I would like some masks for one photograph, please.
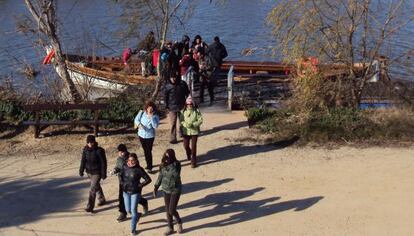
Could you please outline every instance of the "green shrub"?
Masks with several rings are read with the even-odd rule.
[[[33,114],[26,112],[23,110],[20,102],[12,100],[0,100],[0,120],[5,120],[9,122],[18,122],[29,119],[33,118]]]
[[[264,120],[269,117],[273,115],[273,111],[269,110],[271,109],[263,108],[251,108],[245,111],[245,116],[246,116],[249,123],[249,125],[253,125],[258,122]]]

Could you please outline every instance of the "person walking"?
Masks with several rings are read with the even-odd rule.
[[[203,118],[200,111],[196,106],[191,97],[186,98],[186,107],[181,111],[179,115],[179,119],[181,127],[183,134],[183,143],[185,151],[186,151],[187,159],[191,161],[191,167],[196,169],[197,165],[197,144],[198,136],[200,132],[200,127],[203,121]]]
[[[118,152],[118,157],[116,163],[116,165],[112,172],[112,174],[116,174],[118,175],[119,183],[118,206],[120,214],[116,221],[120,222],[125,221],[127,218],[127,212],[126,212],[123,198],[122,181],[120,173],[121,173],[123,167],[127,162],[130,153],[128,152],[127,147],[123,144],[119,144],[117,148]],[[139,204],[143,206],[143,209],[144,215],[148,213],[148,202],[144,197],[140,197]]]
[[[162,160],[160,166],[160,170],[159,175],[156,182],[155,182],[153,194],[156,198],[159,187],[161,187],[164,193],[164,197],[165,207],[167,217],[168,227],[164,235],[169,235],[174,232],[173,223],[173,217],[175,218],[178,226],[177,231],[180,235],[183,232],[182,221],[177,210],[177,207],[181,193],[182,186],[181,179],[181,165],[179,161],[177,161],[174,150],[172,149],[167,149],[163,155]]]
[[[102,147],[99,147],[94,135],[88,135],[86,141],[87,145],[83,148],[80,165],[79,174],[81,177],[84,175],[85,169],[91,182],[88,202],[85,211],[88,212],[93,212],[95,205],[96,194],[98,196],[98,206],[103,206],[106,202],[105,197],[101,186],[99,181],[106,179],[107,167],[107,163],[105,151]]]
[[[121,171],[121,176],[123,195],[124,203],[126,211],[131,214],[131,234],[136,236],[137,232],[136,227],[139,219],[139,214],[137,210],[137,205],[141,196],[142,188],[150,183],[151,179],[148,175],[143,168],[140,167],[136,153],[130,153],[127,162],[123,167]],[[143,179],[143,182],[140,180]]]
[[[180,78],[177,74],[173,73],[170,76],[170,82],[166,85],[164,97],[166,107],[168,111],[168,116],[171,124],[170,133],[170,144],[177,144],[177,120],[180,110],[184,107],[186,98],[189,94],[189,89],[187,85],[183,80],[182,82]]]
[[[209,82],[212,83],[212,90],[214,90],[214,86],[216,85],[219,73],[220,73],[220,68],[223,62],[223,59],[227,57],[228,55],[226,48],[220,41],[219,37],[215,35],[214,40],[214,42],[210,45],[207,47],[206,52],[207,70],[209,77]],[[213,105],[214,100],[214,96],[210,98],[210,106]]]
[[[152,150],[155,137],[155,130],[159,125],[159,117],[157,114],[157,110],[155,104],[151,101],[147,101],[144,105],[144,110],[138,113],[134,120],[134,125],[138,127],[138,136],[142,147],[144,151],[145,161],[146,159],[146,165],[145,169],[152,174],[153,162]]]

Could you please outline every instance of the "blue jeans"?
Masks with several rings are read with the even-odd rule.
[[[131,231],[135,231],[138,220],[138,218],[137,205],[141,197],[141,196],[139,193],[133,194],[125,192],[123,192],[123,197],[126,211],[131,214]]]

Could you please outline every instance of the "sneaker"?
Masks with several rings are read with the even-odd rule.
[[[122,222],[126,220],[127,219],[126,214],[122,213],[120,213],[119,217],[117,219],[118,222]]]
[[[131,233],[131,235],[137,235],[138,234],[137,230],[132,230]]]
[[[178,234],[182,234],[183,232],[183,230],[182,223],[180,224],[178,224],[177,228],[177,232]]]

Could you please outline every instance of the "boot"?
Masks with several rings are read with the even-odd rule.
[[[169,226],[165,232],[164,231],[164,236],[170,235],[174,233],[173,229],[170,227]]]
[[[195,158],[194,155],[191,159],[191,166],[192,168],[196,168],[197,166],[196,156]]]
[[[182,234],[183,232],[183,230],[182,223],[178,223],[177,228],[177,232],[178,234]]]
[[[122,222],[126,220],[127,218],[126,213],[120,213],[119,217],[117,219],[118,222]]]

